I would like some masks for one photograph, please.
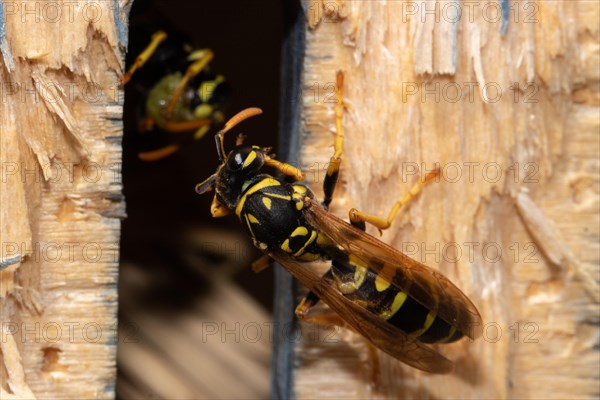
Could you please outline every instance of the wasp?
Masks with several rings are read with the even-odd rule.
[[[157,31],[152,36],[150,41],[130,64],[121,81],[125,85],[136,75],[132,82],[142,97],[138,111],[137,132],[142,135],[142,147],[151,147],[138,153],[139,158],[145,161],[151,161],[163,158],[174,153],[187,141],[199,139],[205,135],[212,125],[224,123],[223,111],[230,97],[231,89],[228,83],[222,75],[211,73],[209,64],[215,56],[210,49],[197,49],[191,46],[179,35],[172,33],[168,35],[165,31]]]
[[[269,149],[244,144],[245,135],[238,135],[235,149],[226,153],[224,145],[224,134],[242,121],[261,113],[261,109],[249,108],[235,115],[215,137],[220,164],[215,174],[196,186],[196,193],[215,192],[211,207],[212,217],[221,217],[233,212],[258,248],[283,266],[310,291],[296,309],[296,316],[305,321],[348,325],[376,347],[410,366],[432,373],[449,373],[454,364],[427,344],[452,343],[466,336],[474,339],[481,334],[481,315],[467,296],[443,275],[366,233],[366,223],[372,224],[381,230],[389,227],[399,209],[417,195],[423,186],[440,173],[433,171],[413,186],[409,194],[395,204],[387,219],[351,209],[348,223],[328,211],[339,175],[343,143],[342,124],[344,75],[340,70],[337,74],[336,133],[334,149],[323,184],[324,198],[319,204],[309,187],[297,182],[303,179],[303,173],[294,166],[275,160]],[[319,300],[323,300],[336,314],[313,316],[308,313]],[[332,267],[324,274],[319,274],[306,263],[315,260],[329,260]],[[264,167],[273,167],[296,182],[292,182],[262,172]]]

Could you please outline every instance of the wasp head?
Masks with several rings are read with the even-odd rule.
[[[251,146],[243,145],[244,135],[238,135],[235,148],[227,154],[225,150],[223,140],[225,133],[242,121],[263,112],[257,108],[250,108],[242,111],[230,119],[222,130],[215,135],[217,151],[221,164],[215,174],[196,186],[196,192],[201,194],[214,189],[216,193],[211,208],[211,212],[214,217],[224,216],[234,208],[246,184],[263,166],[270,150],[269,148],[261,148],[257,146]]]

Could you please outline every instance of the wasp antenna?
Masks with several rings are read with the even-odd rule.
[[[203,194],[210,191],[214,189],[214,185],[216,180],[216,176],[217,174],[215,173],[208,178],[204,181],[200,183],[195,186],[195,191],[199,194]]]
[[[251,107],[241,111],[235,115],[226,122],[224,128],[218,133],[223,134],[243,121],[254,116],[262,114],[262,109],[255,107]]]
[[[227,121],[223,129],[217,133],[215,137],[217,141],[218,146],[219,158],[223,161],[226,157],[226,155],[223,142],[225,133],[227,132],[237,125],[245,120],[254,116],[262,114],[262,109],[256,107],[252,107],[243,110],[239,112]]]

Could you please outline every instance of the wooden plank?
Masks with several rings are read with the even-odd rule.
[[[284,10],[285,16],[284,26],[289,27],[288,33],[284,38],[282,57],[282,86],[280,102],[279,145],[280,159],[293,165],[298,165],[300,135],[302,69],[305,49],[305,19],[299,4],[295,2],[285,2]],[[274,321],[277,328],[274,332],[273,343],[271,397],[275,399],[288,399],[292,397],[293,391],[293,374],[295,358],[293,341],[289,339],[289,333],[296,330],[294,311],[296,299],[296,286],[291,275],[280,266],[275,265],[275,286]]]
[[[124,217],[120,170],[122,125],[121,121],[122,99],[118,78],[122,72],[128,2],[93,2],[78,1],[67,4],[38,2],[0,4],[4,12],[0,31],[4,68],[0,68],[3,101],[0,107],[0,159],[2,168],[0,238],[3,265],[0,277],[2,336],[0,343],[0,378],[3,398],[109,398],[114,396],[116,341],[117,272],[120,219]],[[23,379],[18,379],[15,370],[22,370]]]
[[[484,318],[484,337],[472,343],[466,340],[439,349],[457,364],[453,375],[436,376],[416,371],[384,355],[370,358],[362,340],[342,329],[334,339],[305,334],[296,349],[295,393],[297,398],[534,398],[594,397],[600,376],[597,343],[599,200],[598,128],[599,4],[585,1],[478,2],[469,6],[461,2],[343,1],[307,1],[303,3],[308,24],[303,80],[303,124],[301,161],[319,194],[324,169],[331,154],[334,124],[332,90],[336,70],[343,69],[346,75],[344,129],[345,141],[341,183],[331,210],[342,217],[352,207],[376,214],[386,214],[393,202],[403,196],[417,178],[439,164],[444,175],[440,182],[430,185],[382,235],[382,240],[446,274],[475,302]],[[461,18],[453,18],[452,9],[461,11]]]

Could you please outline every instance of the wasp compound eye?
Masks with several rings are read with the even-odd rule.
[[[244,159],[245,157],[239,152],[234,152],[228,161],[228,166],[230,170],[241,170],[244,164]]]
[[[240,171],[249,172],[254,171],[262,167],[264,158],[262,153],[252,148],[244,148],[236,150],[232,153],[227,162],[228,168],[232,171]]]

